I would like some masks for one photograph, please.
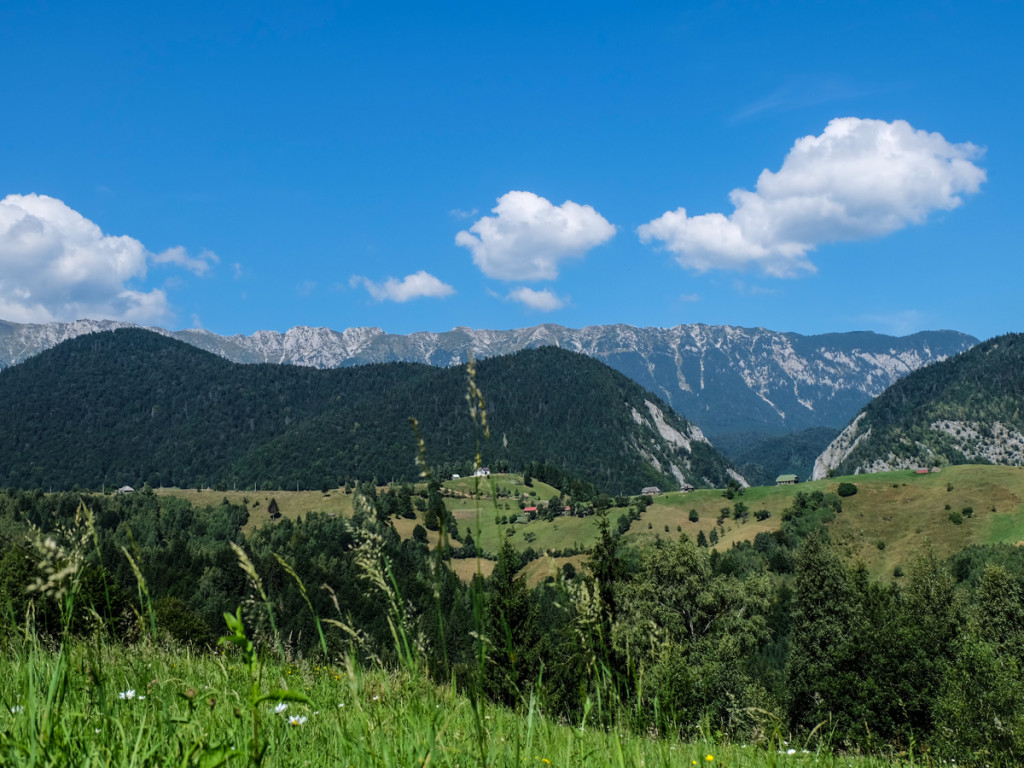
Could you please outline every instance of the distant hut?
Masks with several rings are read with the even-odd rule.
[[[798,484],[799,480],[797,474],[784,474],[778,476],[776,479],[776,484],[777,486]]]
[[[645,487],[641,490],[641,495],[658,495],[662,493],[659,487],[655,486],[651,486]]]

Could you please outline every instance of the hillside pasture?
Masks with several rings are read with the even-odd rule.
[[[941,472],[918,475],[911,470],[833,478],[785,486],[752,487],[728,500],[719,488],[655,495],[653,502],[631,526],[625,536],[645,543],[685,534],[695,540],[701,530],[708,536],[724,509],[729,511],[719,531],[718,550],[752,539],[759,533],[776,530],[797,493],[835,493],[841,481],[855,484],[859,492],[842,500],[843,510],[829,526],[832,539],[852,562],[863,562],[872,576],[890,580],[897,565],[905,568],[928,544],[943,558],[969,545],[995,543],[1024,544],[1024,468],[984,465],[947,466]],[[530,488],[522,485],[522,476],[496,474],[489,478],[463,478],[443,483],[448,491],[467,495],[444,498],[463,535],[470,530],[479,548],[495,555],[506,538],[518,549],[542,552],[587,549],[598,539],[597,517],[558,516],[551,523],[542,518],[523,524],[513,522],[521,513],[517,498],[492,498],[491,488],[511,489],[512,494],[535,493],[530,499],[545,502],[559,491],[536,480]],[[157,493],[182,497],[199,507],[218,504],[226,497],[230,503],[246,504],[251,512],[246,533],[270,521],[266,511],[271,499],[276,499],[282,518],[294,519],[312,512],[351,516],[354,496],[336,488],[326,495],[318,491],[219,491],[186,489],[158,489]],[[411,538],[413,529],[424,520],[418,511],[416,519],[395,518],[394,526],[402,538]],[[530,582],[539,582],[558,569],[532,563],[527,569]],[[473,559],[453,562],[453,570],[468,579],[477,570]],[[612,530],[629,509],[613,507],[606,513]],[[746,523],[733,518],[736,503],[745,504],[749,513]],[[435,547],[439,534],[428,530],[428,545]],[[771,516],[757,522],[756,513],[763,510]],[[954,511],[962,516],[958,525],[949,518]],[[689,521],[691,510],[697,510],[698,522]],[[972,517],[963,514],[969,507]]]

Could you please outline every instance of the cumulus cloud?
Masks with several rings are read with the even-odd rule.
[[[729,195],[735,210],[728,216],[717,212],[688,217],[685,207],[669,212],[637,229],[642,242],[660,241],[682,266],[699,271],[753,267],[773,276],[791,276],[816,269],[806,255],[821,243],[859,240],[886,235],[909,225],[923,223],[933,211],[953,210],[962,203],[963,195],[976,193],[987,174],[973,162],[983,151],[971,143],[953,144],[937,133],[919,131],[903,120],[891,122],[854,118],[833,119],[821,135],[798,138],[777,173],[764,169],[753,192],[738,188]]]
[[[423,297],[442,298],[449,296],[455,292],[454,288],[425,271],[421,270],[400,280],[389,277],[383,284],[377,283],[365,277],[359,276],[353,276],[350,281],[351,287],[363,286],[376,301],[393,301],[401,303],[414,299]]]
[[[132,282],[145,280],[149,262],[177,265],[202,275],[217,256],[207,252],[192,259],[182,248],[173,248],[161,254],[153,254],[133,237],[105,235],[97,225],[55,198],[37,194],[21,195],[11,194],[0,200],[0,317],[15,322],[37,322],[68,321],[82,318],[123,320],[141,323],[157,322],[169,317],[170,310],[165,292],[157,289],[144,291],[132,286]]]
[[[565,301],[550,290],[534,290],[527,287],[521,287],[511,291],[508,295],[507,299],[521,303],[536,311],[547,312],[560,309],[565,305]]]
[[[501,280],[520,281],[551,280],[557,278],[559,262],[565,259],[582,257],[588,250],[609,240],[617,230],[591,206],[568,201],[559,206],[533,193],[524,191],[510,191],[498,199],[497,204],[492,210],[495,216],[483,216],[467,229],[456,234],[455,244],[470,249],[475,264],[489,277]]]

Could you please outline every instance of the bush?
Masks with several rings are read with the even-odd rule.
[[[689,517],[688,518],[690,522],[699,522],[699,515],[696,509],[691,509],[689,513]]]
[[[848,482],[843,482],[838,485],[837,494],[841,497],[847,497],[855,495],[858,489],[855,484]]]
[[[962,509],[962,513],[963,517],[968,518],[973,518],[974,514],[973,506],[967,506]]]
[[[955,525],[961,525],[963,522],[963,517],[960,512],[952,511],[949,515],[949,520]]]

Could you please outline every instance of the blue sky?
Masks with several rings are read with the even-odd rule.
[[[202,327],[224,335],[307,326],[377,326],[396,333],[466,327],[502,329],[551,322],[573,327],[614,322],[656,327],[703,321],[811,333],[867,329],[896,334],[947,327],[983,337],[1022,329],[1020,290],[1022,142],[1024,4],[1018,2],[410,3],[353,2],[83,3],[26,0],[0,4],[0,95],[0,318],[21,323],[108,316],[172,328]]]

